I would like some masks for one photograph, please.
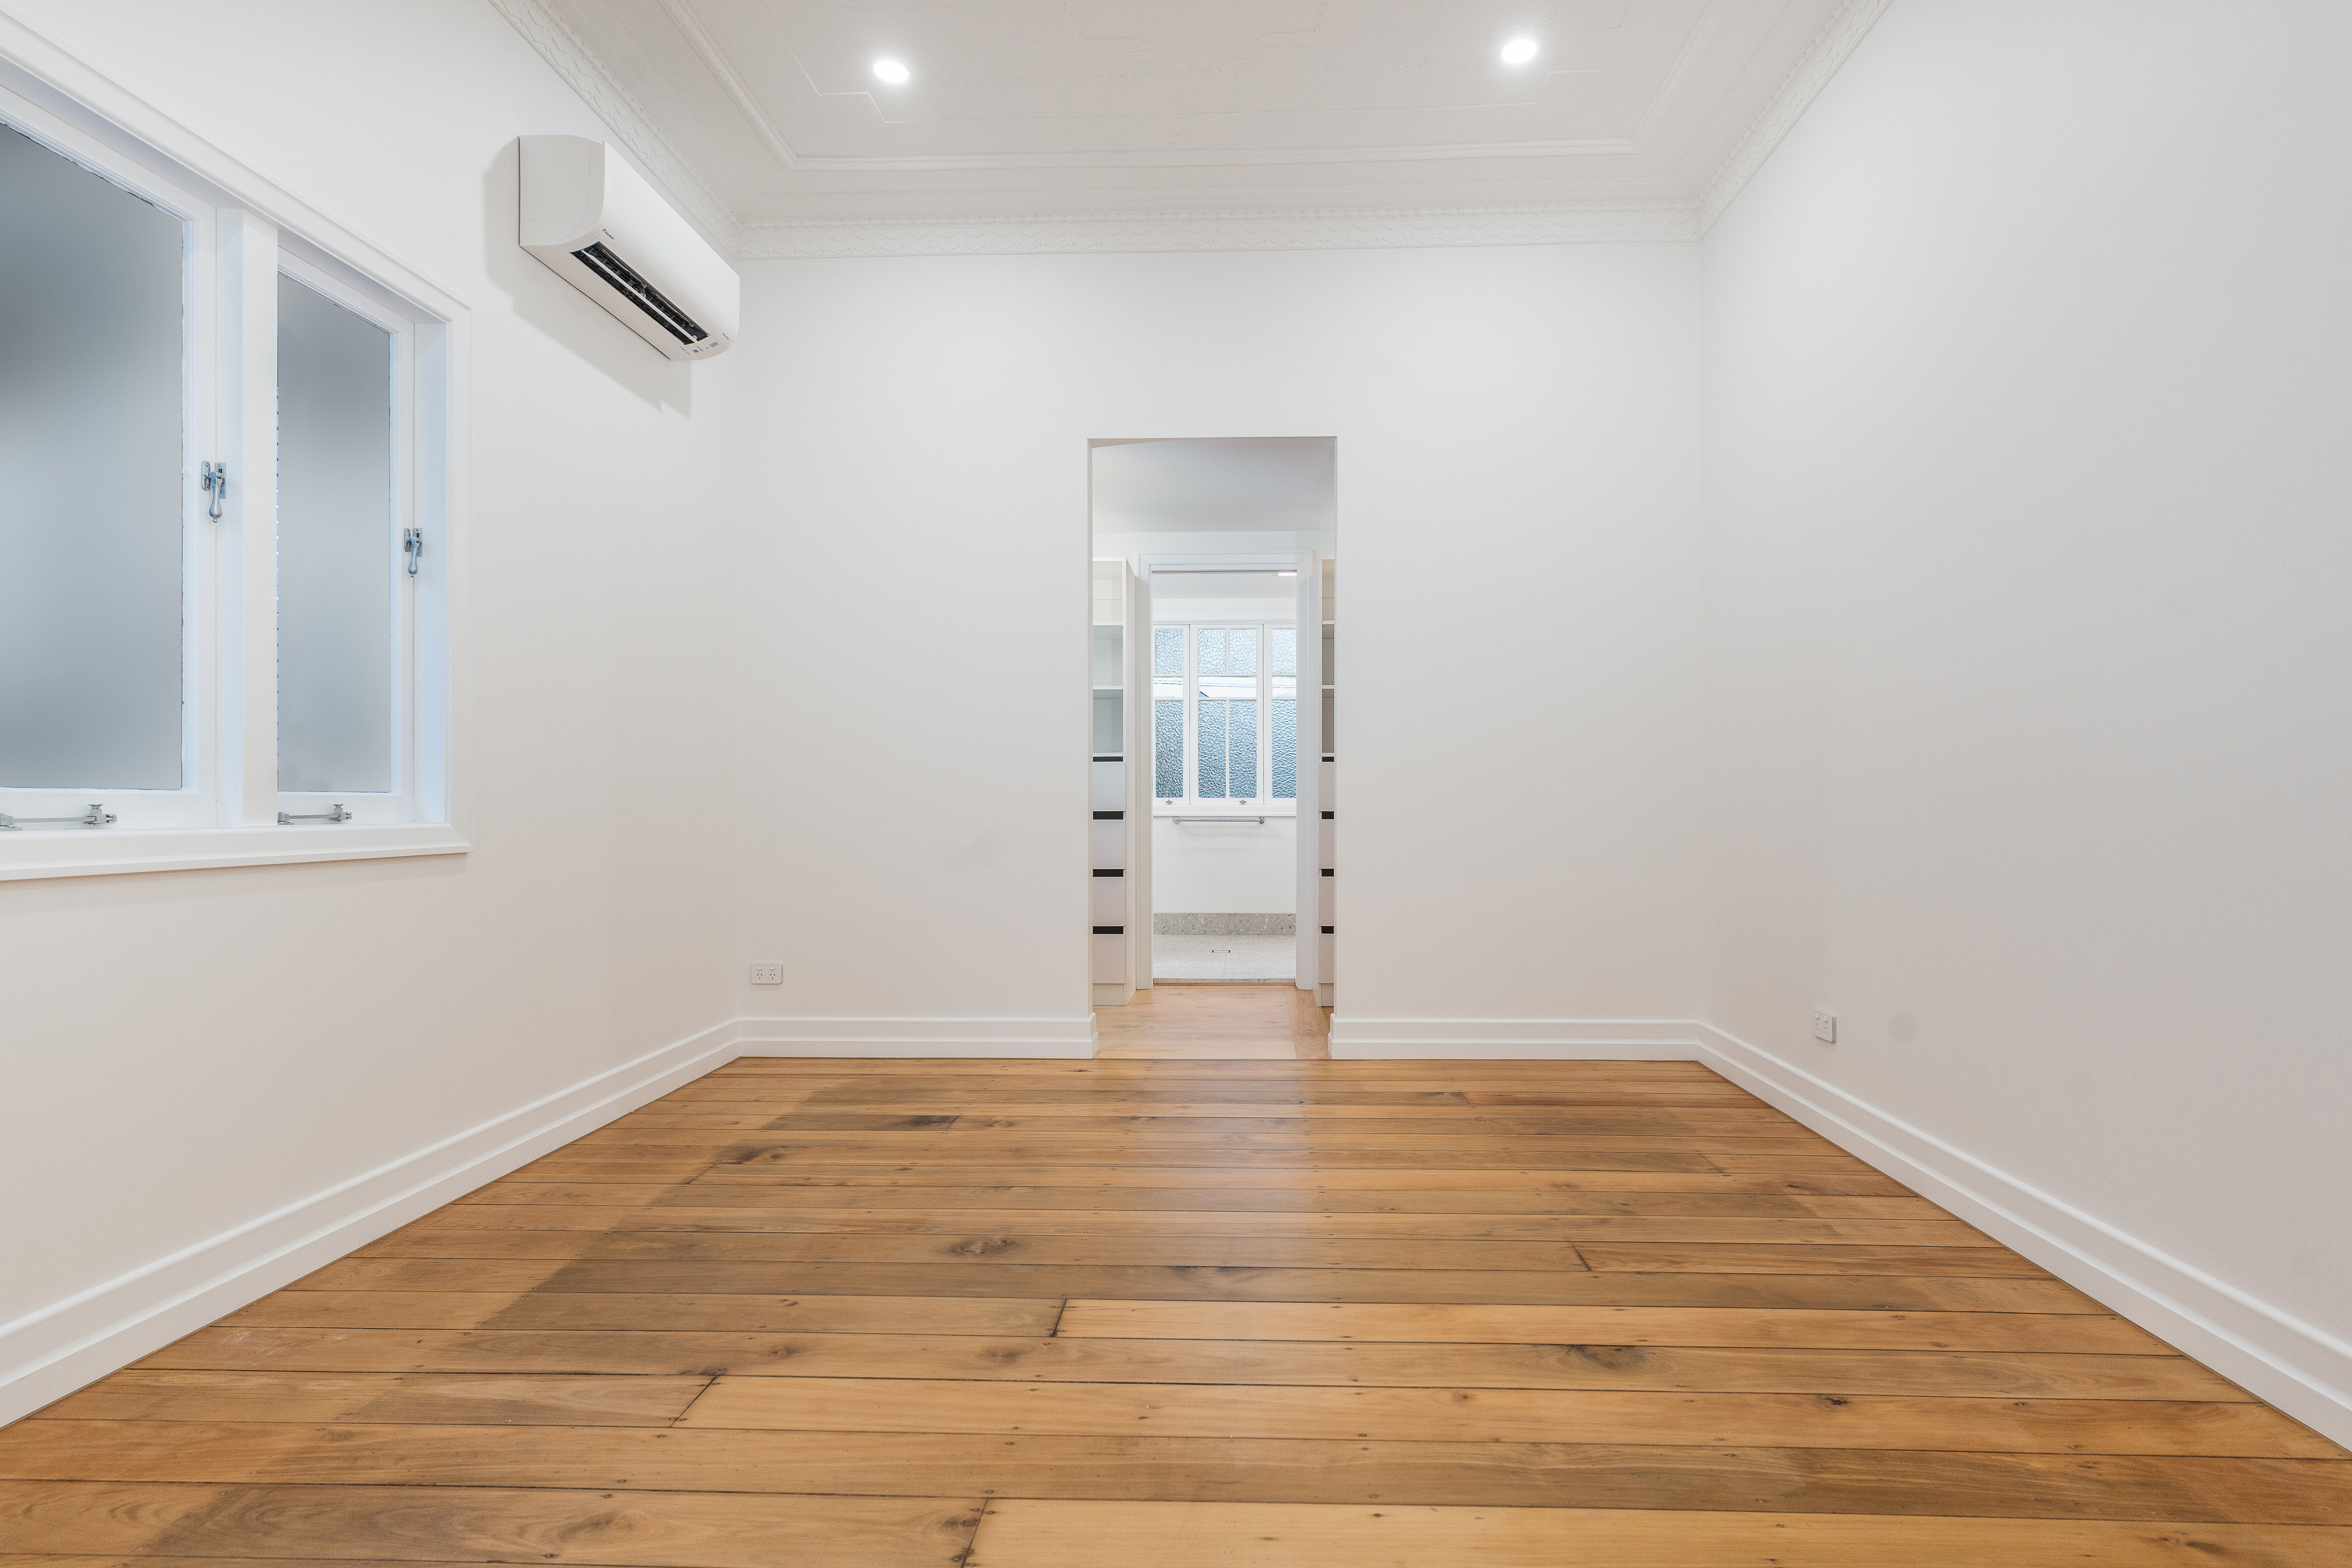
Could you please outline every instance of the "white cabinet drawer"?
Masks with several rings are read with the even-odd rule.
[[[1091,821],[1091,869],[1126,869],[1126,822],[1122,819],[1098,819]]]
[[[1124,981],[1126,974],[1127,937],[1123,934],[1097,934],[1090,936],[1091,952],[1091,981],[1095,984],[1117,984]]]
[[[1336,974],[1334,962],[1336,937],[1332,934],[1318,934],[1318,966],[1317,978],[1319,984],[1330,984],[1335,982]]]
[[[1335,858],[1335,821],[1326,819],[1318,822],[1318,868],[1334,868],[1336,864]]]
[[[1091,879],[1090,925],[1124,925],[1127,920],[1126,900],[1127,881],[1123,877],[1099,877]]]
[[[1318,762],[1318,805],[1321,810],[1336,810],[1335,779],[1336,775],[1336,762],[1328,760]]]
[[[1321,925],[1335,925],[1335,897],[1336,877],[1318,877],[1317,881],[1318,923]]]
[[[1125,763],[1097,761],[1092,763],[1092,811],[1124,810]]]

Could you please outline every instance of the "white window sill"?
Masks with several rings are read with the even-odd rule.
[[[55,878],[467,853],[471,846],[448,825],[293,825],[289,826],[131,830],[106,828],[0,832],[0,880]]]

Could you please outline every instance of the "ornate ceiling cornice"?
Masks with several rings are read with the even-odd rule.
[[[1846,0],[1786,78],[1710,179],[1697,204],[1701,233],[1713,226],[1792,128],[1858,46],[1890,4],[1890,0]]]
[[[1677,203],[1635,205],[1348,210],[1237,211],[801,221],[746,225],[740,233],[744,258],[824,258],[1509,246],[1695,240],[1699,237],[1696,209]]]
[[[635,161],[694,216],[714,240],[741,259],[878,257],[1507,246],[1697,241],[1729,205],[1870,30],[1891,0],[1845,0],[1710,179],[1695,201],[1367,209],[1328,208],[747,221],[732,211],[546,0],[490,0],[492,4],[605,124]],[[740,82],[729,81],[730,93],[742,97]]]
[[[490,0],[490,4],[581,98],[642,168],[692,216],[713,242],[730,251],[740,248],[740,221],[620,83],[605,68],[566,22],[541,0]]]

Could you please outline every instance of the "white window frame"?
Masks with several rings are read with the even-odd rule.
[[[180,784],[174,789],[0,788],[0,812],[25,818],[76,814],[96,801],[127,825],[161,829],[208,826],[215,820],[215,736],[203,719],[214,670],[217,605],[212,590],[219,552],[215,533],[204,521],[202,493],[184,483],[181,493],[181,667]],[[96,136],[0,89],[0,122],[161,209],[185,225],[183,277],[182,473],[193,476],[216,443],[217,225],[215,205],[189,184],[122,159]]]
[[[1173,798],[1157,795],[1157,698],[1147,684],[1144,699],[1151,752],[1145,762],[1154,790],[1154,815],[1291,816],[1297,812],[1297,798],[1275,799],[1270,793],[1273,779],[1272,710],[1273,657],[1271,633],[1276,629],[1297,629],[1296,616],[1259,620],[1246,616],[1210,616],[1197,621],[1153,620],[1150,680],[1170,679],[1156,673],[1156,634],[1162,629],[1181,629],[1183,648],[1182,797]],[[1249,797],[1206,798],[1199,796],[1199,630],[1251,628],[1258,633],[1256,787]]]
[[[417,650],[415,605],[423,565],[413,582],[401,544],[407,531],[416,527],[417,468],[415,451],[416,401],[415,345],[418,324],[394,299],[310,260],[282,240],[278,271],[385,331],[389,337],[392,485],[383,548],[391,568],[392,700],[391,788],[385,792],[278,790],[278,810],[292,816],[317,816],[341,805],[363,822],[405,823],[417,820],[414,663]]]
[[[0,791],[0,811],[21,818],[74,814],[93,802],[115,817],[111,826],[0,830],[0,880],[220,867],[462,853],[458,640],[450,587],[463,559],[462,493],[468,313],[462,301],[6,18],[0,18],[0,121],[188,223],[183,529],[183,780],[176,792],[89,788]],[[426,546],[415,578],[396,563],[395,791],[348,799],[356,819],[338,824],[280,824],[279,814],[321,810],[334,796],[277,790],[276,438],[277,287],[281,270],[399,335],[405,381],[395,385],[396,526],[421,529]],[[196,478],[205,461],[226,463],[230,485],[217,523]]]

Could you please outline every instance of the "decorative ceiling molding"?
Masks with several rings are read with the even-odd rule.
[[[686,0],[658,0],[661,8],[702,65],[724,89],[749,126],[784,169],[801,172],[861,174],[1083,168],[1106,169],[1280,166],[1622,154],[1640,150],[1641,136],[1467,143],[1400,144],[1357,148],[1260,150],[1202,148],[1163,151],[857,156],[808,155],[793,148]],[[1717,8],[1688,41],[1644,121],[1645,132],[1693,58],[1702,49],[1727,0],[1717,0]]]
[[[722,248],[743,259],[1468,247],[1697,241],[1726,210],[1870,30],[1891,0],[1844,0],[1717,168],[1697,200],[1496,206],[1249,210],[745,221],[731,210],[548,0],[489,0],[492,5],[604,123],[644,171],[666,189]],[[836,162],[797,157],[753,107],[748,91],[683,4],[659,2],[777,155],[799,164]],[[1526,147],[1557,155],[1567,146]],[[962,160],[907,160],[944,165]]]
[[[659,0],[660,7],[703,65],[725,90],[742,118],[785,170],[798,169],[802,161],[759,104],[755,96],[711,37],[689,5],[681,0]]]
[[[1276,167],[1610,155],[1638,152],[1641,144],[1633,138],[1595,138],[1580,141],[1560,141],[1389,145],[1365,149],[1193,149],[1104,153],[1054,153],[837,157],[800,155],[793,166],[806,172],[858,174],[1061,169],[1139,169],[1219,167]]]
[[[1696,209],[1683,204],[1638,204],[1620,205],[1214,212],[802,221],[745,225],[740,255],[745,259],[1513,246],[1641,242],[1691,242],[1700,237]]]
[[[1699,232],[1703,235],[1725,212],[1858,46],[1890,4],[1890,0],[1846,0],[1790,71],[1711,178],[1698,202]]]
[[[564,20],[540,0],[489,0],[491,4],[605,125],[645,172],[691,214],[711,240],[726,250],[740,249],[740,222]]]

